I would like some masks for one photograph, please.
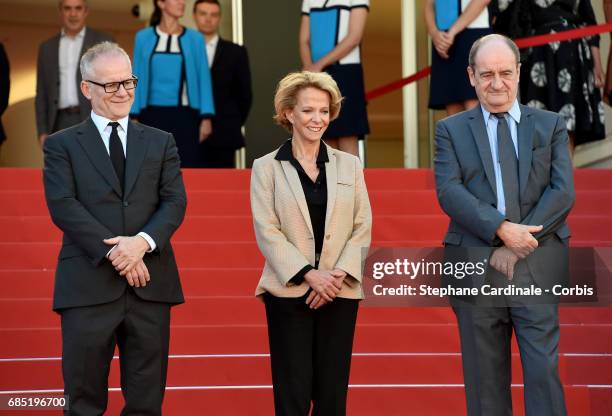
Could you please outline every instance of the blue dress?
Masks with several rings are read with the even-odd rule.
[[[366,105],[365,90],[360,46],[359,45],[337,62],[325,68],[324,71],[330,74],[336,82],[344,99],[342,103],[342,107],[338,118],[332,122],[322,138],[336,138],[346,136],[356,136],[361,139],[369,132],[369,126]],[[310,24],[310,44],[312,61],[316,62],[332,50],[347,36],[351,10],[355,8],[364,8],[369,9],[369,0],[303,0],[302,7],[302,14],[309,16]]]
[[[144,124],[172,133],[176,142],[182,168],[202,167],[199,137],[199,127],[202,119],[213,117],[214,109],[210,72],[205,51],[204,37],[198,32],[184,27],[182,34],[170,35],[163,32],[157,27],[149,27],[138,32],[135,39],[134,56],[134,73],[139,79],[131,114]]]
[[[432,45],[432,50],[429,101],[429,109],[445,109],[447,104],[459,102],[477,98],[474,88],[470,84],[467,71],[469,52],[473,43],[481,37],[491,33],[488,9],[485,8],[482,12],[472,23],[456,36],[454,42],[449,51],[449,58],[445,59],[440,56]],[[435,0],[436,21],[439,30],[448,30],[454,21],[469,4],[471,0]]]

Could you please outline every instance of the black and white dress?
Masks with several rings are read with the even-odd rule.
[[[522,103],[532,107],[558,112],[565,120],[568,131],[575,133],[575,145],[605,138],[604,111],[601,92],[595,85],[591,46],[599,46],[599,36],[594,36],[530,48],[525,52],[521,70],[520,90]],[[529,4],[531,21],[530,35],[549,34],[596,24],[594,13],[589,0],[535,0],[522,3]]]
[[[363,71],[361,60],[361,48],[359,44],[345,56],[338,61],[322,70],[331,75],[336,82],[344,99],[339,117],[332,122],[322,138],[336,138],[346,136],[356,136],[361,139],[370,132],[367,111]],[[348,34],[351,10],[358,8],[369,9],[370,0],[303,0],[302,7],[302,14],[309,16],[311,37],[310,42],[312,62],[316,62],[335,48]]]
[[[447,104],[460,103],[469,100],[476,100],[477,96],[474,89],[471,85],[467,71],[469,52],[473,43],[479,38],[491,33],[489,12],[486,7],[463,31],[456,35],[454,42],[450,49],[448,58],[442,58],[432,45],[431,52],[431,63],[429,108],[438,110],[445,109]],[[437,0],[434,4],[436,15],[436,23],[439,30],[446,31],[469,5],[472,0],[458,0],[453,11],[448,7],[448,3],[456,3],[451,0],[441,1]],[[445,20],[447,25],[441,25],[439,20]],[[448,16],[451,12],[455,16]]]

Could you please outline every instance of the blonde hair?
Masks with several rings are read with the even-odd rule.
[[[330,99],[329,109],[330,113],[330,121],[334,120],[338,117],[341,107],[341,103],[343,99],[337,84],[331,76],[324,72],[317,72],[304,71],[291,73],[286,76],[278,83],[274,99],[274,104],[276,115],[273,117],[276,123],[285,128],[287,131],[292,132],[292,126],[284,112],[294,108],[297,102],[297,95],[303,89],[310,87],[318,89],[327,93]]]

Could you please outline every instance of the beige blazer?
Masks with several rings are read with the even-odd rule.
[[[299,285],[290,284],[289,280],[308,264],[315,266],[315,242],[306,200],[297,171],[289,161],[275,160],[278,149],[254,161],[251,179],[251,206],[257,243],[266,261],[256,292],[257,297],[266,292],[278,297],[301,297],[308,291],[309,285],[305,282]],[[372,214],[362,168],[358,157],[333,149],[326,144],[329,160],[326,164],[326,179],[328,196],[323,247],[319,263],[319,270],[341,269],[349,274],[338,296],[343,298],[360,299],[364,297],[361,283],[364,261],[371,242]]]

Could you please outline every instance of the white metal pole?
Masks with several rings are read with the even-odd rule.
[[[417,113],[418,107],[416,83],[412,83],[402,88],[403,108],[404,159],[404,167],[409,168],[418,168],[418,120]],[[416,72],[416,5],[414,0],[402,0],[401,7],[401,16],[402,22],[401,26],[402,46],[402,73],[404,78]]]
[[[231,6],[232,14],[232,34],[233,42],[242,45],[243,43],[243,23],[242,0],[232,0]],[[240,169],[244,169],[246,166],[246,156],[245,147],[236,150],[235,159],[235,164],[236,168]],[[242,126],[242,132],[244,136],[245,128],[246,127]]]

